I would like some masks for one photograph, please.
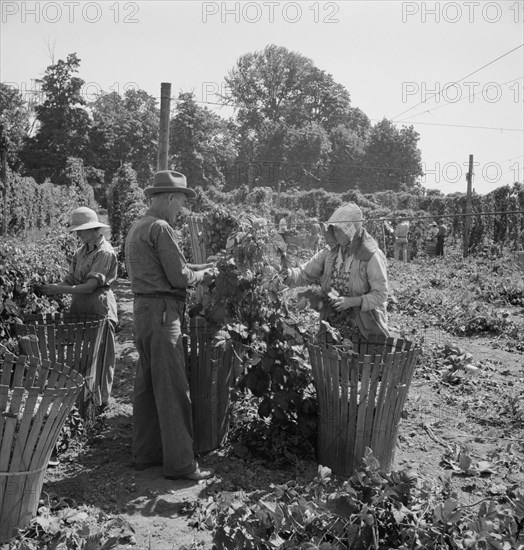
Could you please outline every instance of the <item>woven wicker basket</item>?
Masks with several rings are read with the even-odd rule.
[[[425,248],[427,255],[431,257],[435,257],[436,255],[436,245],[437,245],[436,241],[429,239],[425,241]]]
[[[239,363],[239,359],[232,349],[224,350],[213,345],[213,338],[216,332],[215,328],[208,326],[204,318],[200,317],[192,317],[190,324],[190,341],[188,357],[188,371],[193,421],[193,447],[195,453],[208,452],[221,446],[228,432],[229,418],[230,390],[235,378],[235,370]]]
[[[93,396],[95,392],[99,351],[105,323],[104,317],[93,314],[58,313],[45,315],[26,317],[23,324],[15,326],[23,354],[67,365],[80,373],[84,377],[85,383],[84,389],[80,394],[78,400],[79,413],[84,417],[89,406],[93,401]]]
[[[84,383],[83,377],[70,367],[32,357],[6,355],[0,362],[0,543],[5,542],[17,535],[17,530],[25,528],[36,513],[47,464],[61,429]]]
[[[401,412],[407,397],[416,362],[421,350],[408,341],[389,338],[354,343],[354,350],[358,355],[354,356],[329,345],[309,345],[309,351],[317,393],[319,412],[318,461],[340,475],[350,476],[361,463],[366,447],[370,447],[384,470],[390,470],[393,461]]]

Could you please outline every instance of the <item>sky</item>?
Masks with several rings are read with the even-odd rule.
[[[26,99],[35,98],[35,80],[43,76],[47,66],[75,51],[81,61],[79,76],[86,81],[82,92],[91,100],[97,93],[115,91],[122,93],[129,87],[141,88],[159,99],[162,82],[170,83],[173,99],[181,92],[193,92],[197,100],[223,117],[232,115],[229,109],[218,105],[220,92],[227,93],[224,78],[243,54],[262,50],[271,43],[306,56],[348,90],[353,107],[358,107],[375,123],[387,117],[399,127],[412,125],[419,134],[424,176],[420,182],[429,189],[440,189],[443,193],[466,192],[469,155],[473,155],[473,189],[483,195],[501,186],[524,180],[524,0],[446,2],[382,1],[209,1],[149,0],[145,1],[83,0],[47,1],[4,0],[0,1],[0,80],[18,88]]]

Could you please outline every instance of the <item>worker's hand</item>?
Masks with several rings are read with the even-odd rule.
[[[360,306],[362,302],[362,297],[351,297],[340,296],[332,298],[331,302],[331,306],[337,311],[343,311],[355,307]]]
[[[204,274],[203,278],[202,283],[205,286],[209,286],[213,283],[216,278],[218,271],[216,268],[212,267],[211,268],[207,268],[203,270]]]
[[[38,291],[43,294],[46,295],[52,295],[58,293],[57,286],[58,285],[52,284],[43,284],[38,287]]]
[[[291,270],[288,268],[286,268],[281,271],[281,273],[282,281],[286,284],[287,281],[291,274]]]

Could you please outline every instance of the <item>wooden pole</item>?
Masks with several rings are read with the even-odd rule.
[[[7,170],[7,147],[5,138],[3,132],[3,125],[0,125],[0,175],[2,183],[2,210],[1,233],[2,235],[6,235],[7,231],[8,203],[8,193]]]
[[[168,170],[169,137],[170,107],[171,93],[171,83],[161,83],[160,121],[159,138],[158,153],[157,170]]]
[[[471,223],[472,199],[472,189],[473,167],[473,155],[469,154],[469,169],[466,177],[467,179],[466,209],[466,214],[464,227],[463,252],[463,258],[467,257],[469,252],[469,238]]]
[[[253,163],[254,162],[250,161],[248,167],[248,185],[249,191],[251,191],[253,187],[254,172]]]

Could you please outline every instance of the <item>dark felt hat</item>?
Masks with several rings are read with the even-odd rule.
[[[170,193],[179,192],[185,194],[189,198],[195,198],[196,194],[194,190],[187,187],[187,181],[184,175],[176,171],[164,170],[164,171],[155,172],[152,186],[145,189],[144,191],[147,196],[149,196],[160,193]]]

